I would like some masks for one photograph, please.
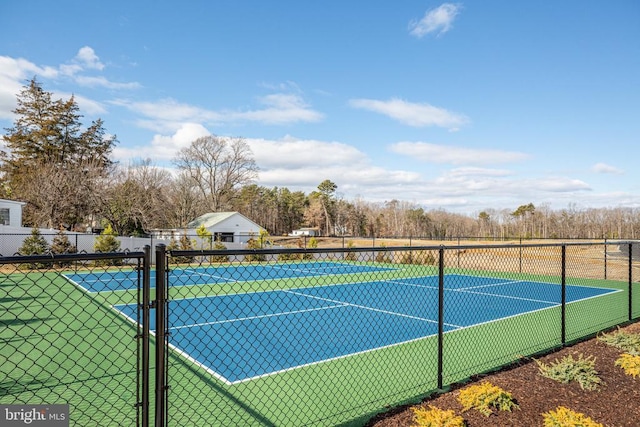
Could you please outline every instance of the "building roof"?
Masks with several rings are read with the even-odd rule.
[[[0,198],[0,202],[7,203],[9,203],[23,206],[27,204],[26,202],[22,202],[13,200],[3,199]]]
[[[204,225],[205,228],[211,228],[236,215],[241,217],[255,225],[258,228],[263,228],[259,225],[237,212],[233,211],[231,212],[213,212],[204,214],[200,216],[188,223],[186,227],[190,229],[196,229]]]

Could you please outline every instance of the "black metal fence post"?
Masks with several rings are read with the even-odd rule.
[[[441,246],[439,250],[439,274],[438,297],[438,350],[437,385],[438,389],[443,389],[443,345],[444,323],[444,247]]]
[[[150,342],[150,311],[151,307],[150,296],[151,255],[151,247],[147,244],[144,248],[142,287],[142,364],[142,399],[140,403],[142,408],[142,427],[149,427],[149,413],[150,374],[150,352],[149,348]]]
[[[604,244],[604,280],[607,280],[607,261],[608,249],[607,240],[605,237]]]
[[[561,342],[564,347],[566,343],[566,246],[564,243],[561,250],[562,252],[561,261],[562,265],[561,270]]]
[[[166,414],[167,374],[165,367],[167,343],[166,326],[166,278],[166,247],[163,243],[156,246],[156,298],[155,302],[156,312],[156,354],[155,363],[156,373],[155,396],[155,427],[161,427],[166,426]]]

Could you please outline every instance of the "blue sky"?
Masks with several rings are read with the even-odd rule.
[[[487,208],[515,210],[521,204],[547,205],[553,209],[603,207],[640,207],[640,3],[636,0],[597,1],[593,0],[537,1],[477,0],[452,3],[432,1],[305,2],[299,1],[55,1],[0,2],[0,127],[11,127],[17,91],[33,76],[58,97],[76,96],[86,123],[100,116],[119,142],[113,156],[123,164],[147,157],[160,167],[172,168],[171,158],[194,139],[209,134],[246,138],[260,169],[258,184],[308,192],[328,178],[337,184],[340,197],[380,202],[394,199],[416,203],[427,209],[442,209],[474,215]]]

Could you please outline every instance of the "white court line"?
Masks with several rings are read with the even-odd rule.
[[[283,315],[296,314],[330,309],[342,307],[347,306],[347,304],[340,304],[331,306],[300,310],[290,311],[286,312],[282,312],[238,318],[215,321],[199,323],[177,326],[169,328],[171,330],[177,330],[186,328],[204,326],[218,324],[231,323],[239,321],[252,320],[265,318],[276,317]]]
[[[540,300],[528,298],[514,296],[510,296],[501,294],[493,294],[467,290],[469,289],[478,288],[476,287],[472,287],[468,288],[463,288],[457,289],[445,288],[445,291],[454,292],[465,293],[501,298],[513,299],[517,300],[550,304],[558,304],[557,302],[553,301]],[[438,289],[437,287],[396,281],[392,281],[392,283],[402,284],[403,285],[431,289]]]
[[[387,314],[423,321],[431,323],[438,323],[438,321],[400,313],[379,309],[372,307],[360,305],[338,300],[310,295],[302,293],[289,290],[285,290],[284,292],[290,293],[311,298],[318,299],[324,301],[336,303],[367,310]],[[462,326],[446,323],[443,324],[456,328],[460,328]]]
[[[222,279],[228,283],[238,283],[238,281],[227,277],[216,275],[205,273],[201,273],[196,270],[184,269],[180,270],[189,273],[196,274],[202,276],[206,276],[212,278]]]

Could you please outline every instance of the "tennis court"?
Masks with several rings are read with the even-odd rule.
[[[327,275],[365,273],[394,270],[392,268],[335,262],[300,262],[296,263],[287,263],[248,265],[235,265],[216,267],[212,266],[190,267],[186,268],[176,267],[169,272],[169,281],[174,286],[232,283],[262,280],[309,277]],[[136,289],[138,281],[138,273],[134,271],[104,271],[70,274],[66,275],[67,279],[89,292],[97,292]],[[151,287],[155,285],[155,271],[151,271]]]
[[[184,356],[227,384],[233,384],[306,366],[414,341],[438,334],[438,276],[417,277],[298,288],[173,300],[169,302],[169,328],[172,346]],[[561,286],[557,284],[451,274],[444,277],[446,309],[444,313],[444,330],[447,332],[560,306],[561,300]],[[566,285],[566,303],[585,300],[618,291],[604,288]],[[135,319],[136,304],[114,306],[129,319]],[[469,310],[469,307],[482,307],[482,310]]]

